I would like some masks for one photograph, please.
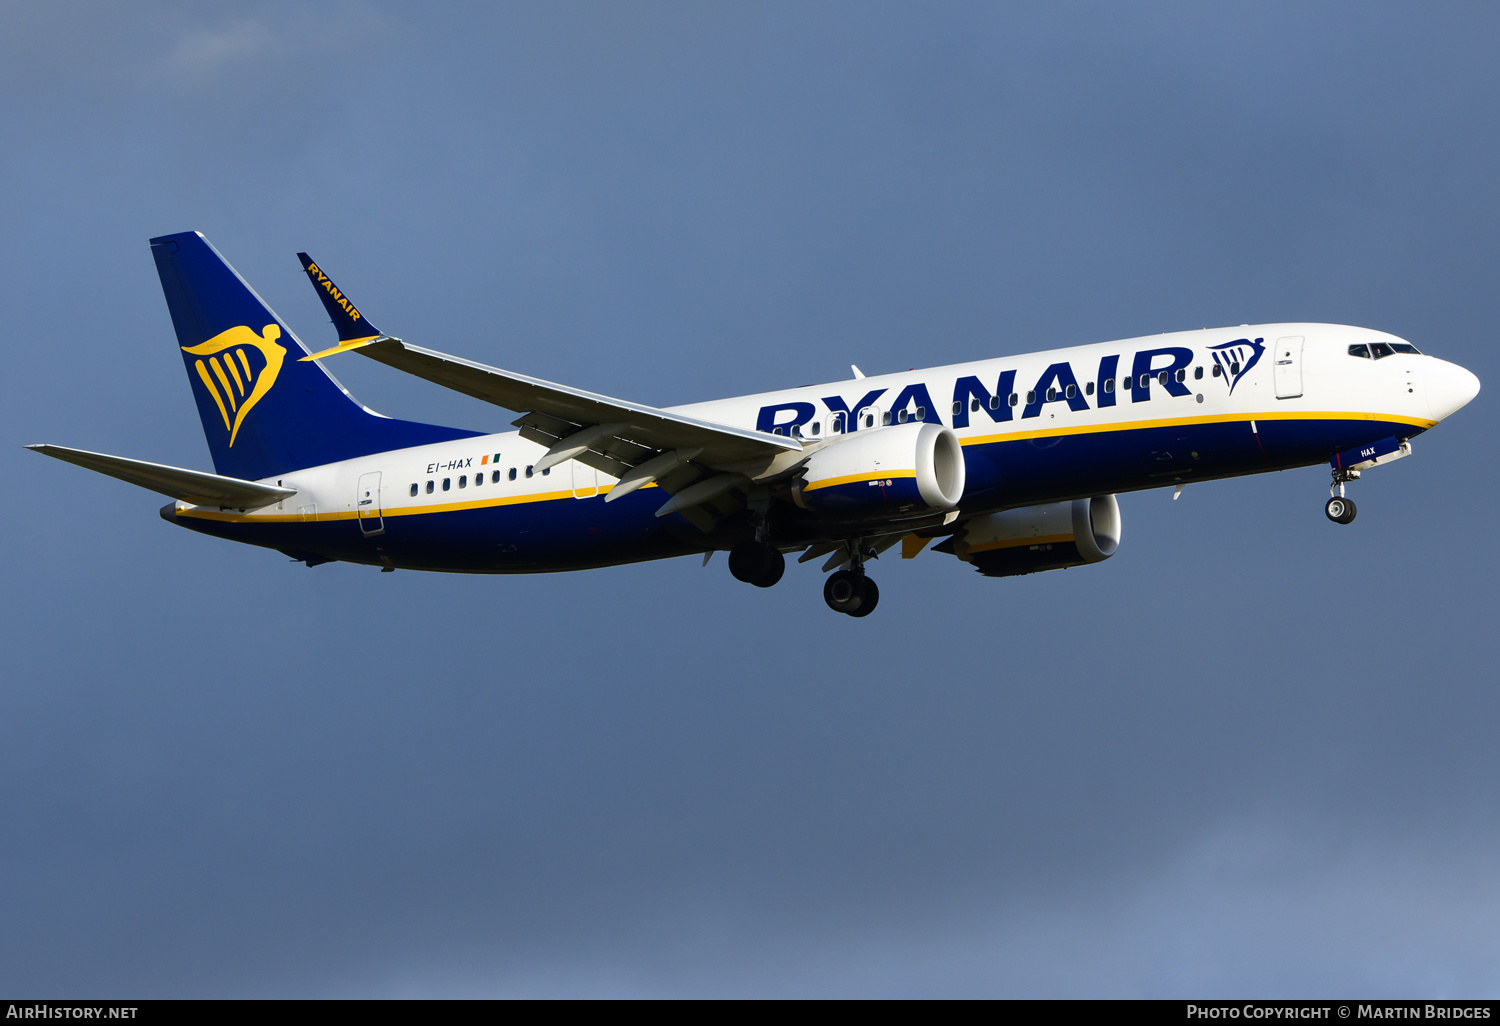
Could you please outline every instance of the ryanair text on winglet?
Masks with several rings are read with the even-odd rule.
[[[310,262],[305,270],[316,276],[318,284],[328,292],[336,303],[349,314],[352,320],[357,321],[361,316],[359,312],[333,284],[331,280],[314,264]]]

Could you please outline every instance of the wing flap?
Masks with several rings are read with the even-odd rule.
[[[48,444],[33,444],[25,447],[42,454],[196,505],[244,509],[260,508],[296,495],[296,490],[260,484],[235,478]]]

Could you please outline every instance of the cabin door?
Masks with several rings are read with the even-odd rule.
[[[1303,394],[1301,360],[1304,338],[1300,336],[1278,338],[1274,352],[1274,378],[1277,398],[1282,399],[1299,397]]]

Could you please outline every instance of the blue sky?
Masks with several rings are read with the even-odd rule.
[[[1354,488],[1360,519],[1346,530],[1325,521],[1326,470],[1302,471],[1123,497],[1124,546],[1109,563],[1020,579],[986,580],[942,554],[880,562],[881,610],[861,622],[829,614],[810,566],[763,593],[689,559],[560,576],[487,578],[315,568],[170,528],[150,494],[22,451],[38,440],[193,467],[210,466],[145,239],[201,229],[311,345],[335,338],[293,255],[309,251],[382,327],[421,345],[645,403],[672,404],[896,369],[1204,326],[1305,318],[1387,329],[1494,382],[1500,13],[1490,4],[1114,4],[404,5],[11,3],[0,14],[0,293],[11,360],[0,384],[5,551],[0,716],[0,992],[89,996],[930,995],[1061,996],[1494,996],[1500,989],[1500,758],[1495,748],[1493,411],[1488,393]],[[499,431],[509,414],[353,358],[336,370],[362,402],[395,416]]]

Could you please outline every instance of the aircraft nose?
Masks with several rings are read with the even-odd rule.
[[[1476,375],[1464,368],[1446,361],[1434,360],[1435,366],[1429,368],[1425,376],[1430,405],[1435,419],[1443,420],[1473,400],[1480,390],[1480,382]]]

